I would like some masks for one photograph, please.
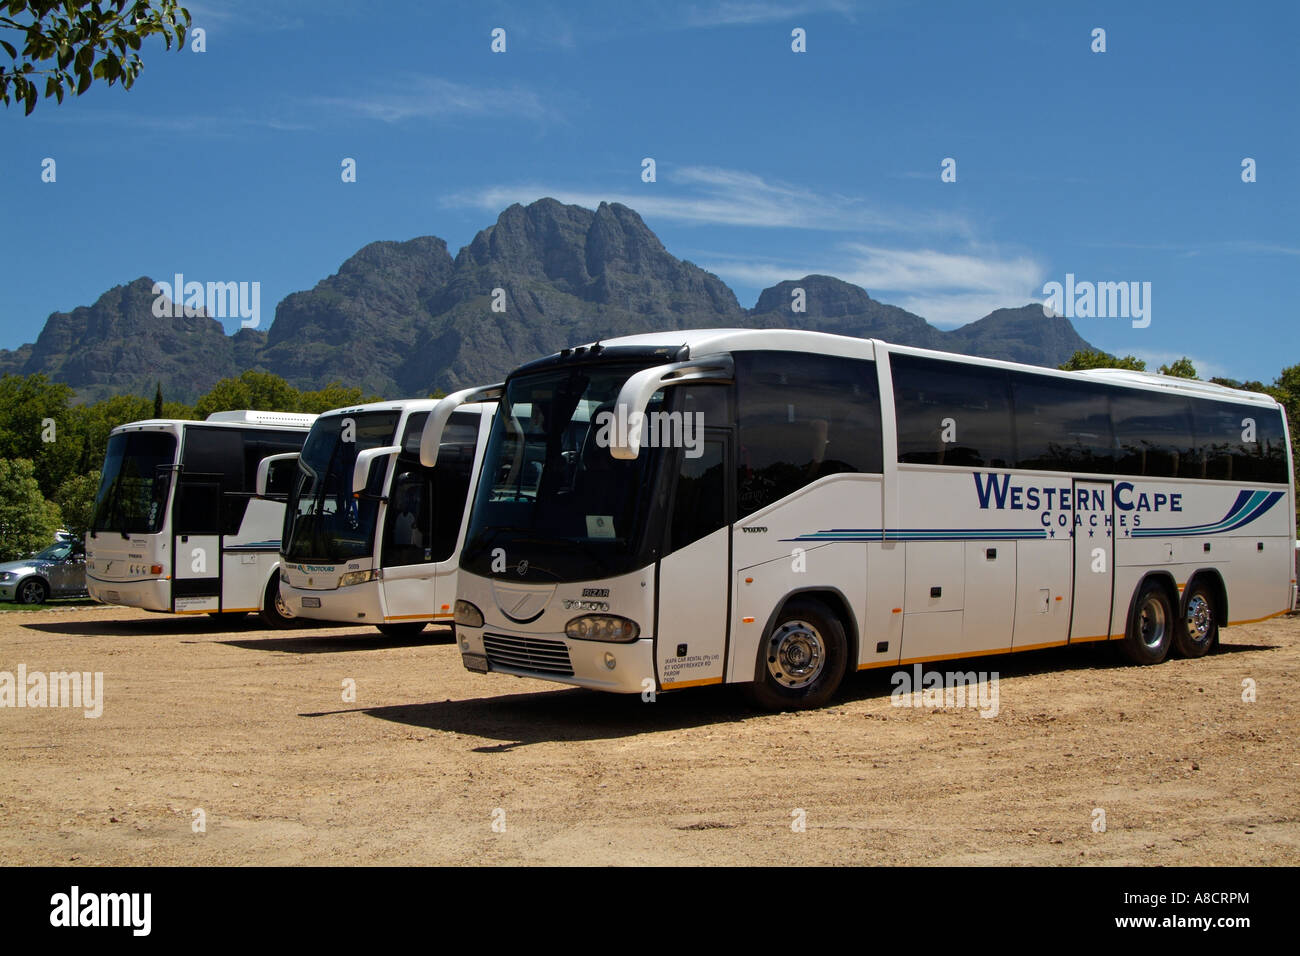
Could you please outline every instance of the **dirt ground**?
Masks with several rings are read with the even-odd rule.
[[[822,711],[776,715],[755,714],[733,688],[703,688],[662,695],[653,702],[465,671],[445,629],[397,640],[355,627],[267,631],[255,617],[233,624],[110,608],[0,613],[0,670],[103,672],[103,716],[88,719],[80,709],[0,708],[0,864],[958,864],[1300,864],[1300,618],[1225,629],[1219,653],[1198,661],[1172,660],[1153,668],[1124,667],[1104,645],[977,659],[959,669],[998,671],[999,714],[985,719],[975,708],[895,708],[888,671],[855,675],[835,703]],[[1242,701],[1246,678],[1256,682],[1257,701]],[[355,703],[342,700],[348,680],[355,682]]]

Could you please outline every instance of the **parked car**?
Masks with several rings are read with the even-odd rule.
[[[83,543],[75,540],[62,540],[23,560],[0,563],[0,601],[15,601],[26,604],[40,604],[53,597],[73,597],[86,595],[85,556]]]

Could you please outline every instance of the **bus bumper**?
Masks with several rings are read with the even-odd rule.
[[[372,582],[341,588],[325,590],[298,588],[290,586],[281,579],[280,586],[281,597],[295,617],[341,623],[366,624],[376,625],[384,622],[384,611],[381,604],[379,588]]]
[[[645,637],[630,643],[613,643],[572,640],[561,634],[542,634],[514,631],[498,627],[476,628],[457,625],[455,631],[463,662],[468,670],[542,679],[606,692],[635,693],[656,689],[653,640]]]
[[[95,578],[87,573],[86,589],[93,600],[108,604],[135,607],[150,611],[171,612],[170,592],[170,582],[165,579],[159,579],[140,581],[120,582]]]

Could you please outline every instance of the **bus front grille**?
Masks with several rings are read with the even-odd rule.
[[[574,676],[567,646],[561,641],[491,634],[485,634],[484,644],[489,663],[501,666],[563,676]]]

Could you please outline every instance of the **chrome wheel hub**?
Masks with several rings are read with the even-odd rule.
[[[1201,594],[1196,594],[1189,601],[1186,614],[1186,624],[1189,634],[1198,642],[1206,639],[1210,632],[1212,624],[1211,608],[1208,601]]]
[[[823,670],[826,654],[825,643],[819,631],[812,625],[804,621],[794,620],[782,624],[772,635],[769,642],[767,665],[769,673],[781,686],[793,689],[804,687],[815,680]]]

